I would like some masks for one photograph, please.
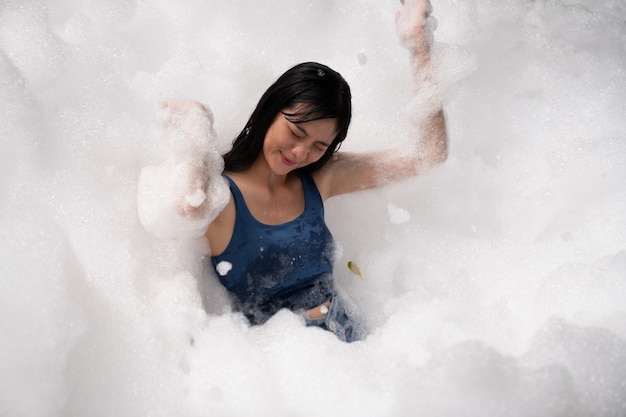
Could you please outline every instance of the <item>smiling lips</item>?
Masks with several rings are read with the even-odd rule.
[[[287,158],[281,153],[281,158],[283,162],[284,163],[289,166],[292,166],[296,164],[295,162]]]

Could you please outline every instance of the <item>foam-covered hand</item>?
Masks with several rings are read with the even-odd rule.
[[[139,178],[138,195],[138,212],[140,221],[148,231],[161,238],[182,238],[197,237],[204,234],[209,224],[219,213],[228,201],[230,195],[228,186],[221,174],[224,164],[215,144],[216,139],[213,127],[213,116],[209,108],[196,101],[181,99],[173,99],[160,102],[158,115],[168,142],[168,156],[161,165],[144,167]]]
[[[434,39],[433,33],[436,28],[436,20],[431,15],[432,11],[432,7],[429,0],[401,0],[401,9],[395,13],[396,30],[399,37],[404,46],[415,55],[428,55]]]
[[[215,140],[215,133],[213,128],[214,118],[212,110],[198,101],[178,98],[163,100],[159,103],[158,115],[159,121],[164,128],[169,131],[171,139],[176,141],[170,144],[174,152],[180,151],[184,152],[188,151],[189,146],[199,147],[206,146],[210,146],[211,142]],[[186,140],[179,140],[181,135],[187,136]]]

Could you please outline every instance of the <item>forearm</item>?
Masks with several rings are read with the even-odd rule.
[[[432,166],[446,161],[448,153],[446,123],[441,96],[431,56],[431,47],[433,39],[434,19],[430,16],[431,8],[428,0],[400,0],[402,7],[395,15],[397,33],[401,42],[407,49],[410,55],[414,96],[408,108],[409,116],[415,129],[409,136],[408,140],[388,149],[362,154],[337,153],[327,166],[315,175],[318,188],[322,188],[324,198],[360,190],[378,187],[420,174]]]
[[[409,107],[409,113],[418,132],[418,145],[415,147],[417,162],[427,165],[431,165],[443,162],[447,159],[448,150],[446,122],[443,107],[443,100],[437,75],[433,67],[431,51],[433,39],[433,31],[434,21],[428,8],[421,27],[417,35],[409,39],[403,39],[410,56],[414,96]]]
[[[159,113],[164,126],[163,137],[169,144],[167,156],[160,165],[144,167],[139,178],[138,191],[138,212],[140,221],[148,231],[162,238],[198,237],[203,235],[211,221],[218,215],[228,200],[229,196],[228,186],[221,176],[223,161],[215,146],[212,113],[199,103],[187,100],[171,100],[161,104]]]

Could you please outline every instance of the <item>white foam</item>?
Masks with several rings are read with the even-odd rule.
[[[264,326],[250,328],[241,315],[230,311],[226,292],[215,277],[202,278],[201,255],[209,251],[200,233],[208,220],[189,221],[175,209],[182,198],[195,208],[205,197],[188,175],[206,158],[215,160],[245,123],[261,93],[283,71],[299,61],[318,60],[342,72],[353,89],[354,118],[345,150],[378,149],[398,142],[412,129],[404,111],[411,100],[410,73],[406,56],[394,34],[392,2],[346,0],[295,4],[286,0],[256,4],[243,0],[224,2],[4,1],[0,7],[0,327],[0,414],[32,416],[243,415],[381,415],[484,416],[623,415],[625,347],[626,151],[623,105],[626,95],[625,10],[621,1],[499,2],[432,0],[438,27],[435,34],[450,136],[450,160],[429,174],[388,188],[329,200],[325,214],[338,244],[337,283],[363,311],[373,331],[366,341],[347,345],[321,329],[305,327],[302,318],[283,310]],[[154,122],[160,99],[184,96],[207,103],[214,112],[215,147],[206,155],[207,142],[186,139]],[[229,197],[218,174],[205,193],[207,201]],[[363,280],[345,267],[348,260],[358,263]],[[162,241],[145,230],[152,221],[154,233],[179,239]]]
[[[394,224],[398,224],[405,223],[409,221],[411,217],[410,213],[406,210],[391,203],[389,203],[387,207],[389,214],[389,218],[390,222]]]
[[[201,110],[195,105],[183,104],[177,106],[176,102],[163,101],[160,106],[159,114],[164,130],[156,139],[165,141],[165,161],[158,165],[150,165],[143,168],[138,182],[138,215],[143,226],[157,237],[166,239],[199,237],[204,235],[208,226],[227,203],[230,195],[229,187],[225,179],[220,176],[225,164],[216,148],[212,112],[207,107]]]
[[[232,270],[233,265],[229,262],[225,261],[221,261],[216,265],[216,269],[219,275],[224,276],[229,273],[231,269]]]

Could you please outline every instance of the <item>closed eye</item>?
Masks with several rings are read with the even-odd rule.
[[[329,145],[323,142],[316,142],[314,146],[315,146],[316,149],[323,152],[327,150],[329,146]]]
[[[290,132],[293,137],[301,139],[305,138],[305,136],[298,135],[294,130],[290,128]]]

